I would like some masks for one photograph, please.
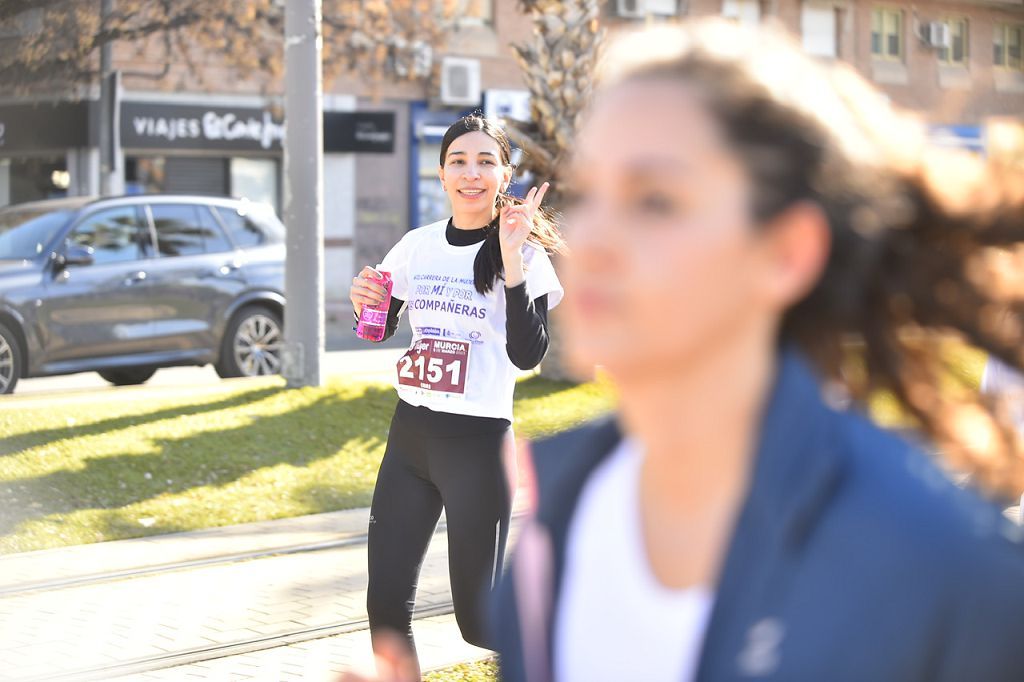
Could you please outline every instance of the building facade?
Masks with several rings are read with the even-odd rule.
[[[405,231],[448,215],[447,201],[437,180],[440,140],[445,128],[465,112],[480,109],[491,115],[525,116],[529,100],[509,45],[527,41],[533,30],[529,19],[518,12],[516,0],[474,0],[473,10],[449,37],[445,51],[431,57],[443,76],[435,85],[382,83],[372,87],[345,76],[325,83],[324,110],[325,255],[328,313],[346,316],[348,282],[363,264],[376,264]],[[846,60],[898,105],[920,112],[934,127],[936,139],[983,153],[1018,153],[1024,116],[1024,0],[979,2],[868,2],[856,0],[605,0],[602,8],[604,24],[612,31],[646,22],[671,21],[687,16],[717,15],[748,23],[779,21],[801,40],[807,51],[822,58]],[[121,135],[112,187],[125,192],[199,192],[244,196],[282,207],[282,140],[285,128],[281,80],[257,73],[241,76],[219,63],[216,55],[192,54],[188,69],[177,60],[166,70],[158,44],[118,45],[113,64],[122,74],[115,125]],[[0,99],[0,205],[54,196],[98,194],[100,189],[99,119],[98,92],[85,90],[76,98]]]

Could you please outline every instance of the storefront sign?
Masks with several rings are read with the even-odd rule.
[[[263,109],[235,107],[214,107],[125,101],[122,105],[121,118],[121,143],[124,148],[244,151],[280,151],[285,132],[284,122],[274,118],[270,111]]]
[[[273,116],[269,110],[237,107],[217,107],[124,101],[121,113],[121,143],[123,148],[232,151],[281,151],[285,133],[285,122]],[[393,112],[324,112],[324,150],[330,152],[352,152],[393,153],[395,138],[395,116]]]
[[[64,102],[56,104],[15,105],[0,107],[0,156],[16,153],[62,150],[89,146],[88,125],[88,104],[84,102]]]
[[[324,151],[331,152],[388,153],[393,153],[395,141],[395,114],[391,112],[324,112]]]

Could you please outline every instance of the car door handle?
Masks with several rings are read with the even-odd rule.
[[[241,266],[238,262],[233,261],[231,262],[225,263],[218,268],[217,273],[221,276],[227,276],[239,270]]]
[[[132,286],[138,283],[145,281],[147,277],[147,273],[144,271],[139,271],[125,278],[124,283],[125,286]]]

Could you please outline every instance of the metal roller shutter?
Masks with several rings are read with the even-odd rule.
[[[207,158],[167,157],[165,164],[165,180],[164,191],[168,193],[227,195],[228,191],[228,160],[223,158]]]

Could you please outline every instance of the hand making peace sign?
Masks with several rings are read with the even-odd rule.
[[[528,237],[533,227],[534,216],[542,201],[550,185],[546,181],[540,188],[534,187],[529,191],[522,204],[503,207],[500,212],[499,239],[503,258],[508,254],[518,253]]]

